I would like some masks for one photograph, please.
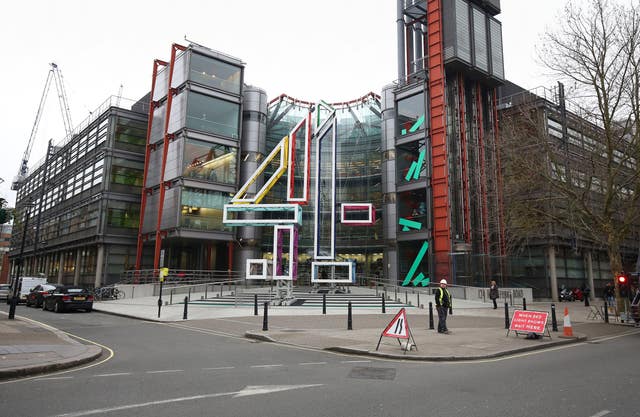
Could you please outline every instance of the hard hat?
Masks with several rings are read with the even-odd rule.
[[[440,279],[440,284],[447,284],[447,283],[446,279],[442,279],[441,281]]]

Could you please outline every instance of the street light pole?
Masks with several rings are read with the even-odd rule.
[[[28,224],[30,215],[31,205],[29,202],[26,206],[26,210],[20,251],[18,263],[17,272],[14,278],[12,292],[12,297],[10,302],[10,306],[8,318],[14,320],[16,307],[18,303],[18,285],[20,277],[22,274],[23,258],[24,250],[26,239],[26,232],[28,228]]]

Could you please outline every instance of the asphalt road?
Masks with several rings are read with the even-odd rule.
[[[0,384],[0,416],[173,416],[280,416],[285,417],[318,416],[465,416],[494,417],[565,416],[569,417],[640,416],[640,406],[636,398],[640,382],[639,333],[501,359],[466,363],[422,363],[381,360],[263,343],[199,328],[198,322],[188,322],[189,326],[152,323],[93,312],[57,314],[19,307],[18,313],[105,346],[105,356],[96,364],[55,374]]]

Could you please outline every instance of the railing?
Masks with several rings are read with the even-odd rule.
[[[165,278],[165,284],[175,283],[184,284],[196,284],[208,282],[217,282],[222,281],[237,280],[241,279],[239,272],[233,271],[203,270],[187,270],[169,269],[168,274]],[[156,269],[150,269],[146,270],[136,270],[126,271],[121,274],[120,284],[134,284],[159,283],[159,278],[160,270]]]

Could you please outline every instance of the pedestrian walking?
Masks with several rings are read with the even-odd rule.
[[[497,284],[495,280],[491,280],[490,284],[489,297],[492,301],[493,303],[493,309],[497,309],[497,300],[499,296],[499,292]]]
[[[446,279],[440,279],[440,287],[434,291],[435,298],[436,308],[438,315],[438,333],[449,334],[450,332],[447,327],[447,323],[446,323],[448,311],[452,306],[452,300],[451,295],[447,289],[447,283]]]
[[[609,304],[607,305],[611,306],[614,304],[615,298],[615,290],[611,282],[607,282],[607,283],[604,289],[604,294],[603,294],[605,301]]]

